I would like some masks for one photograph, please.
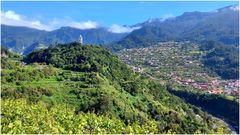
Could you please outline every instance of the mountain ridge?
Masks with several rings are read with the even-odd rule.
[[[51,31],[43,31],[25,27],[19,27],[13,26],[1,25],[2,31],[2,39],[1,44],[16,52],[25,55],[35,50],[30,48],[25,51],[25,49],[36,43],[45,44],[45,46],[49,46],[51,44],[55,45],[57,43],[68,43],[73,42],[78,40],[80,34],[82,34],[84,38],[84,43],[97,44],[101,44],[106,47],[114,51],[117,51],[123,49],[135,48],[151,46],[153,43],[172,40],[179,41],[184,41],[188,40],[196,42],[200,42],[204,40],[213,40],[225,44],[238,44],[238,39],[239,35],[238,31],[239,27],[238,23],[239,13],[239,9],[238,5],[231,5],[226,7],[220,8],[212,11],[206,12],[201,12],[197,11],[191,12],[185,12],[181,15],[176,17],[164,18],[157,18],[149,19],[144,22],[129,26],[130,28],[135,27],[142,27],[139,29],[134,30],[130,33],[114,33],[110,32],[107,28],[103,27],[99,27],[95,29],[89,29],[83,30],[67,26]]]
[[[84,38],[84,43],[89,44],[104,44],[114,42],[119,40],[123,37],[127,35],[127,33],[114,33],[110,32],[107,28],[101,27],[94,29],[88,29],[84,30],[76,28],[70,27],[62,27],[58,29],[51,31],[40,30],[32,28],[20,26],[11,26],[2,24],[1,27],[1,38],[2,36],[1,44],[13,51],[21,54],[26,55],[34,50],[27,47],[31,47],[34,44],[38,43],[40,44],[44,44],[45,46],[49,46],[50,44],[54,45],[57,43],[68,43],[73,42],[78,40],[80,33]]]
[[[174,18],[167,19],[161,23],[161,21],[155,22],[151,25],[150,21],[148,25],[145,25],[141,28],[134,31],[115,44],[109,45],[109,49],[110,48],[115,51],[118,51],[122,49],[137,48],[150,46],[155,43],[167,41],[171,40],[178,41],[188,41],[201,42],[207,40],[212,40],[220,43],[227,44],[239,44],[239,21],[238,23],[239,17],[239,9],[234,5],[218,9],[218,10],[210,12],[197,12],[199,11],[191,12],[186,12],[181,15]]]

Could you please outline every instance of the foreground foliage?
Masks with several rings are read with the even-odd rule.
[[[117,119],[104,116],[100,116],[93,113],[81,113],[75,114],[74,108],[69,107],[66,105],[56,105],[49,108],[49,106],[43,102],[39,102],[35,104],[28,104],[26,100],[22,99],[15,100],[6,100],[2,101],[1,113],[2,119],[1,127],[2,133],[15,134],[29,134],[48,133],[52,133],[56,134],[57,133],[66,134],[70,133],[81,134],[112,133],[157,133],[156,122],[148,123],[144,125],[140,125],[136,123],[131,125],[126,125],[121,121]]]

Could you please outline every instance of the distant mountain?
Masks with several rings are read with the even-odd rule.
[[[75,28],[69,27],[63,27],[59,29],[50,32],[26,27],[12,26],[5,25],[1,25],[1,36],[2,40],[1,41],[1,45],[5,45],[8,48],[15,52],[26,55],[27,54],[31,52],[35,49],[40,48],[43,46],[47,47],[51,44],[60,43],[67,43],[72,42],[78,40],[80,34],[82,35],[84,39],[84,43],[89,44],[104,44],[118,41],[128,34],[126,33],[120,33],[122,34],[109,32],[106,28],[100,28],[83,30]],[[40,45],[40,47],[37,46]]]
[[[44,31],[30,28],[24,27],[9,26],[5,25],[1,25],[1,45],[3,45],[11,50],[15,52],[22,53],[23,53],[26,48],[30,46],[36,42],[39,42],[36,40],[41,40],[42,36],[48,33],[46,32],[48,31]]]
[[[121,49],[128,48],[136,48],[150,46],[154,43],[163,41],[167,41],[172,40],[179,41],[188,40],[197,42],[207,40],[211,40],[219,42],[225,44],[239,44],[239,10],[238,5],[234,5],[226,7],[210,12],[186,12],[180,16],[174,18],[170,18],[165,20],[159,19],[152,19],[142,23],[142,28],[134,31],[130,34],[125,37],[124,39],[109,47],[116,51]]]
[[[45,38],[45,41],[49,42],[49,39],[47,38],[46,37],[50,37],[57,39],[59,43],[71,42],[76,41],[79,37],[80,33],[84,38],[84,43],[91,44],[103,44],[112,42],[120,40],[120,39],[126,35],[126,33],[124,34],[119,34],[110,32],[105,28],[89,29],[83,30],[75,28],[69,27],[62,27],[62,28],[49,32],[47,35]]]
[[[157,42],[173,40],[178,41],[183,41],[188,40],[196,42],[202,42],[200,41],[210,40],[218,42],[225,44],[239,44],[239,10],[238,5],[235,5],[226,7],[210,12],[186,12],[180,16],[166,19],[158,18],[154,19],[150,19],[142,23],[138,23],[129,27],[142,27],[139,29],[137,29],[130,33],[114,33],[110,32],[107,28],[99,27],[101,28],[83,30],[75,28],[69,27],[64,27],[50,32],[46,31],[40,30],[24,27],[19,27],[13,26],[1,25],[2,32],[1,33],[1,45],[4,45],[11,50],[25,55],[33,51],[34,48],[40,48],[35,45],[43,45],[47,47],[51,44],[60,43],[67,43],[75,41],[78,39],[80,34],[83,35],[84,43],[97,44],[104,44],[104,46],[116,51],[126,48],[135,48],[151,46],[153,44]]]

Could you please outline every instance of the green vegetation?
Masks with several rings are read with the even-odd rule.
[[[234,46],[227,46],[215,43],[216,42],[202,42],[202,44],[195,44],[191,42],[160,42],[154,46],[143,48],[131,49],[127,49],[119,52],[118,54],[123,61],[129,65],[133,66],[136,71],[136,67],[140,73],[151,77],[151,78],[160,82],[163,84],[171,84],[174,89],[181,89],[185,91],[196,91],[211,92],[213,90],[217,89],[221,90],[221,94],[230,95],[235,99],[239,99],[237,91],[238,91],[237,81],[238,77],[238,70],[239,66],[238,57],[238,47]]]
[[[178,96],[184,99],[185,101],[194,105],[202,108],[207,111],[211,114],[220,118],[221,118],[231,124],[236,130],[237,132],[239,129],[239,103],[234,101],[233,100],[220,95],[213,95],[196,92],[182,91],[173,90],[172,88],[168,87],[168,91],[169,91],[177,96]]]
[[[27,103],[27,101],[23,99],[11,100],[8,99],[1,102],[2,103],[1,110],[1,114],[2,118],[1,120],[2,130],[1,128],[2,133],[17,134],[41,134],[45,133],[60,134],[92,134],[103,133],[101,134],[114,133],[157,133],[157,128],[156,126],[157,122],[146,123],[146,124],[139,126],[139,124],[135,123],[131,125],[127,125],[123,123],[123,122],[119,120],[114,118],[110,118],[106,116],[97,115],[94,113],[80,113],[76,114],[74,109],[66,105],[60,104],[62,105],[54,105],[49,109],[48,105],[43,102],[39,102],[34,104]]]
[[[1,57],[11,57],[13,59],[21,60],[23,57],[17,54],[12,52],[10,53],[9,51],[5,46],[1,45]]]
[[[239,46],[230,46],[219,44],[213,41],[209,41],[201,44],[200,49],[209,52],[203,59],[203,63],[206,67],[215,72],[220,76],[225,79],[238,79],[239,77]]]
[[[171,88],[170,92],[182,98],[189,103],[202,108],[211,114],[224,120],[229,123],[238,131],[239,97],[238,91],[239,87],[237,83],[238,80],[222,80],[215,71],[220,71],[229,77],[238,76],[238,55],[238,48],[234,46],[226,46],[217,44],[214,42],[204,42],[200,45],[189,42],[160,42],[154,46],[143,48],[123,50],[117,54],[128,64],[134,67],[135,71],[145,75],[150,76],[150,78]],[[213,58],[223,57],[229,61],[215,65],[211,64],[207,65],[202,64],[203,61],[208,61],[211,54]],[[211,93],[216,89],[221,91],[218,93]],[[237,72],[228,72],[229,68]],[[142,69],[137,71],[136,67]],[[229,95],[228,91],[232,92]]]
[[[28,63],[27,65],[21,61],[10,58],[2,58],[2,102],[3,106],[1,111],[2,119],[1,123],[2,125],[1,129],[2,133],[230,133],[229,129],[223,122],[200,110],[187,104],[182,100],[172,95],[162,86],[134,72],[116,56],[102,48],[94,46],[84,46],[77,43],[70,43],[72,44],[58,45],[55,47],[31,53],[24,61]]]

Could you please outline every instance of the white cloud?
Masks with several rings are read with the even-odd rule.
[[[74,28],[83,29],[94,29],[100,26],[99,25],[97,22],[89,20],[88,21],[80,22],[73,21],[71,18],[67,17],[61,19],[55,18],[51,21],[50,21],[48,25],[52,28],[50,29],[57,29],[64,26],[69,26]]]
[[[6,17],[10,19],[16,20],[20,20],[20,15],[14,13],[16,12],[10,10],[4,13],[3,11],[4,18],[5,17]],[[1,13],[2,15],[2,12]]]
[[[230,9],[234,11],[239,11],[239,6],[237,5],[235,6],[231,6]]]
[[[98,27],[98,23],[93,21],[88,21],[84,22],[74,22],[70,23],[70,26],[75,28],[82,29],[94,29]]]
[[[161,17],[162,21],[164,21],[171,18],[175,18],[175,16],[171,14],[166,14]]]
[[[163,22],[168,19],[173,19],[176,17],[174,15],[170,14],[166,14],[164,15],[159,18],[151,18],[147,20],[148,23],[155,22]]]
[[[14,12],[14,11],[9,10],[5,12],[3,11],[0,12],[1,14],[1,24],[3,24],[15,26],[24,26],[38,29],[43,30],[50,30],[49,26],[42,24],[40,21],[36,20],[32,20]]]
[[[5,12],[3,11],[0,12],[1,14],[1,24],[11,25],[12,26],[24,26],[37,29],[50,31],[61,27],[64,26],[68,26],[80,29],[93,29],[98,27],[98,23],[90,20],[83,22],[78,22],[74,21],[70,18],[66,18],[60,19],[55,18],[46,24],[44,24],[39,20],[35,20],[31,19],[19,14],[18,14],[13,11],[9,10]]]
[[[142,27],[132,27],[122,26],[115,24],[113,25],[107,30],[113,33],[129,33],[133,31],[134,30],[141,28]]]

